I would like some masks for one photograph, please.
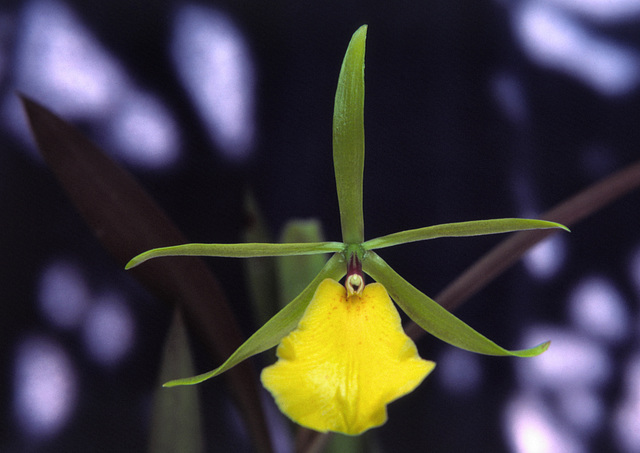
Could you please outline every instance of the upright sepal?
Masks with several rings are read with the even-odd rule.
[[[363,210],[364,135],[364,61],[367,26],[363,25],[354,34],[350,42],[342,64],[335,99],[333,125],[333,156],[343,239],[346,244],[362,243],[364,239]]]

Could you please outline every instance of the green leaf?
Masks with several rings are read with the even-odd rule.
[[[504,349],[476,331],[442,307],[436,302],[421,292],[405,280],[374,252],[369,251],[366,255],[363,264],[363,270],[378,282],[384,285],[391,297],[413,321],[425,330],[440,339],[454,346],[474,352],[488,355],[507,356],[530,357],[538,355],[548,349],[549,342],[543,343],[533,348],[513,351]]]
[[[176,452],[197,453],[204,451],[204,440],[198,387],[187,387],[170,391],[158,387],[155,392],[151,423],[149,447],[148,451],[152,453],[172,453]],[[164,347],[160,375],[160,382],[164,382],[172,376],[195,373],[189,345],[187,332],[181,312],[176,307]]]
[[[338,82],[335,99],[333,125],[333,156],[343,240],[346,244],[362,243],[364,239],[363,204],[364,141],[364,61],[367,26],[363,25],[354,34],[350,42],[343,61]]]
[[[344,246],[341,242],[322,242],[318,243],[294,243],[288,244],[266,243],[251,243],[217,244],[195,243],[151,249],[138,255],[128,262],[125,269],[130,269],[152,258],[171,256],[199,256],[222,257],[237,257],[241,258],[252,257],[296,255],[319,254],[343,251]]]
[[[279,298],[280,302],[279,307],[283,307],[299,294],[305,287],[307,283],[313,279],[326,263],[328,257],[323,254],[313,255],[285,256],[277,258]],[[279,241],[285,243],[295,243],[318,242],[324,240],[320,221],[313,219],[306,220],[293,220],[286,223]]]
[[[245,272],[246,285],[254,319],[256,325],[263,325],[279,310],[276,271],[276,264],[274,259],[270,257],[246,258],[243,263]],[[273,238],[269,234],[260,209],[251,191],[246,190],[244,200],[244,214],[247,220],[242,236],[242,242],[248,243],[267,242],[273,242]],[[304,242],[302,241],[287,241],[291,242]]]
[[[335,254],[302,293],[280,311],[258,330],[233,353],[221,366],[209,372],[196,376],[188,378],[173,380],[164,384],[165,387],[196,384],[216,376],[228,370],[239,363],[254,355],[276,346],[281,340],[297,326],[314,294],[319,283],[326,278],[340,279],[346,272],[346,265],[342,254]]]
[[[507,218],[505,219],[496,219],[450,223],[403,231],[376,238],[365,242],[362,247],[366,250],[370,250],[394,246],[396,245],[419,241],[442,237],[457,237],[485,235],[520,231],[524,230],[558,228],[570,231],[567,227],[558,223],[541,220],[531,219]]]

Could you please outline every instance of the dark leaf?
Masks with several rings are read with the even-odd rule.
[[[132,176],[107,156],[75,128],[36,102],[21,96],[35,139],[45,160],[76,207],[102,244],[123,267],[134,256],[152,248],[187,243],[186,239]],[[155,295],[173,305],[180,304],[188,324],[218,361],[223,361],[242,343],[243,337],[217,281],[200,258],[168,258],[147,263],[129,272]],[[269,438],[260,402],[257,377],[248,361],[229,371],[228,382],[258,449],[266,452],[271,450]]]
[[[560,230],[547,229],[517,232],[500,243],[460,275],[434,298],[437,302],[451,312],[495,278],[509,268],[533,246],[552,234],[556,234]],[[542,214],[539,218],[560,223],[566,226],[571,227],[585,218],[597,212],[604,207],[640,187],[640,162],[637,162],[592,185]],[[425,333],[416,323],[410,323],[407,327],[407,332],[413,339],[417,339]]]

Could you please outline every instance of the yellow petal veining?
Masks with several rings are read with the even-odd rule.
[[[378,283],[367,285],[361,295],[348,296],[344,285],[327,278],[318,287],[315,294],[297,328],[282,340],[277,350],[278,362],[264,369],[261,376],[263,384],[273,395],[280,409],[293,420],[299,424],[321,432],[332,431],[355,435],[382,424],[387,420],[386,405],[416,388],[434,367],[435,363],[421,359],[412,340],[402,330],[400,318],[384,287]]]

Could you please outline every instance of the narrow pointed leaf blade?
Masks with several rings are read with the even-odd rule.
[[[334,166],[343,238],[343,242],[350,244],[364,242],[363,201],[364,135],[364,61],[367,26],[363,25],[354,34],[350,42],[342,64],[335,99],[333,125],[333,152]]]
[[[415,323],[436,337],[454,346],[474,352],[488,355],[528,357],[536,356],[548,349],[549,341],[529,349],[511,351],[503,348],[479,333],[407,282],[374,252],[368,252],[363,263],[363,270],[378,282],[384,285],[392,298]]]
[[[312,255],[284,256],[277,258],[279,298],[279,306],[283,307],[303,291],[307,283],[312,280],[325,265],[328,257],[324,254],[316,254]],[[320,242],[324,239],[320,222],[315,219],[297,219],[286,223],[279,242],[288,243]]]
[[[346,272],[346,266],[341,255],[336,254],[329,260],[325,266],[299,296],[281,310],[257,331],[234,352],[221,366],[209,372],[187,378],[173,380],[164,384],[165,387],[196,384],[219,375],[252,356],[267,350],[275,346],[298,325],[299,321],[312,298],[319,283],[326,278],[340,279]]]
[[[362,245],[366,250],[370,250],[394,246],[396,245],[419,241],[443,237],[463,237],[495,234],[537,229],[559,228],[569,231],[567,227],[558,223],[543,220],[512,218],[506,218],[502,219],[495,219],[450,223],[403,231],[384,236],[367,241]]]
[[[183,243],[187,240],[155,202],[129,173],[115,162],[74,127],[43,106],[26,97],[20,96],[39,149],[48,165],[78,211],[106,250],[122,265],[133,256],[145,250],[169,244]],[[172,305],[180,304],[189,325],[214,357],[228,357],[242,342],[243,336],[218,282],[202,260],[191,258],[178,260],[159,260],[132,272],[133,276],[160,299]],[[228,380],[231,391],[245,419],[258,450],[265,453],[272,450],[262,410],[257,377],[250,366],[241,366],[234,369]]]
[[[251,304],[253,317],[256,325],[264,325],[278,310],[277,272],[275,260],[268,257],[247,258],[244,262],[245,277],[247,282],[246,286]],[[245,216],[247,220],[243,235],[243,242],[249,243],[264,242],[273,242],[257,202],[251,191],[247,190],[244,202]]]
[[[199,453],[204,451],[204,437],[202,427],[202,417],[199,399],[199,389],[195,387],[186,387],[171,391],[158,387],[155,392],[151,424],[149,447],[148,451],[154,453]],[[194,374],[194,367],[189,345],[186,328],[181,312],[176,307],[164,347],[160,375],[160,382],[164,382],[172,376],[179,374]]]
[[[240,258],[297,255],[307,255],[328,253],[341,251],[344,247],[342,243],[336,242],[322,242],[318,243],[297,243],[289,244],[267,243],[251,243],[217,244],[195,243],[164,247],[149,250],[136,256],[128,262],[125,268],[130,269],[137,266],[150,259],[160,257],[181,256],[235,257]]]

